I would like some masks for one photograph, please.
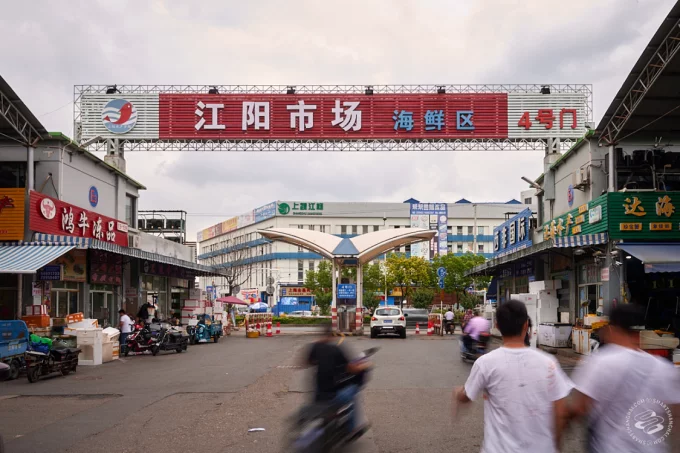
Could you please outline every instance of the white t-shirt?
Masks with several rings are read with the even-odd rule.
[[[121,333],[131,333],[132,331],[132,326],[133,324],[131,318],[126,314],[125,314],[120,317],[120,321],[122,324],[121,329]]]
[[[447,311],[445,314],[445,319],[448,321],[450,321],[454,319],[454,313],[450,311]]]
[[[669,362],[641,351],[610,344],[602,347],[574,371],[573,378],[576,389],[594,400],[589,422],[593,451],[600,453],[607,452],[625,453],[630,452],[669,452],[672,438],[667,435],[670,405],[680,403],[680,371]],[[660,442],[654,446],[654,441],[661,438]]]
[[[501,347],[481,357],[475,362],[465,386],[465,392],[470,399],[475,400],[485,392],[488,395],[484,403],[484,439],[482,449],[482,453],[516,452],[521,453],[538,452],[545,453],[556,452],[554,432],[554,418],[553,402],[566,397],[572,388],[571,383],[560,367],[555,358],[548,354],[531,348],[509,348]]]

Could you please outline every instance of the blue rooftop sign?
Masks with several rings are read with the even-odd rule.
[[[530,247],[532,244],[530,229],[530,221],[532,214],[532,210],[528,208],[497,227],[493,229],[494,243],[494,257],[501,256],[525,248]]]

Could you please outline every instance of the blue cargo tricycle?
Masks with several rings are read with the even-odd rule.
[[[0,362],[7,364],[10,368],[9,377],[10,380],[16,379],[19,375],[21,370],[25,368],[25,353],[27,352],[29,343],[29,331],[24,321],[16,320],[4,320],[0,322]]]
[[[189,340],[190,344],[203,343],[209,342],[212,339],[216,344],[223,333],[222,322],[214,320],[214,317],[208,314],[198,315],[198,321],[196,325],[191,325],[187,327],[187,333],[189,336]]]

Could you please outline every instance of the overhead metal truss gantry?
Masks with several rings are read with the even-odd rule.
[[[88,143],[87,150],[107,152],[116,149],[123,151],[221,151],[244,152],[412,152],[450,151],[544,151],[555,142],[563,150],[569,149],[575,143],[575,139],[478,139],[396,140],[392,139],[358,140],[161,140],[126,139],[122,137],[117,139],[104,139]],[[593,99],[592,84],[558,84],[554,85],[534,84],[420,84],[416,85],[115,85],[117,94],[149,94],[172,93],[178,94],[205,93],[214,88],[221,94],[287,94],[292,89],[295,94],[366,94],[368,89],[373,94],[434,94],[443,89],[446,93],[472,94],[477,93],[539,93],[548,86],[553,94],[561,93],[582,94],[586,100],[586,122],[593,123]],[[114,85],[76,85],[74,89],[74,136],[80,141],[81,108],[80,103],[83,94],[106,94]]]
[[[21,113],[19,109],[10,99],[4,91],[0,88],[0,118],[10,126],[13,131],[20,139],[24,145],[33,146],[42,136],[25,116]]]
[[[667,68],[680,48],[680,17],[669,14],[663,27],[669,27],[670,31],[666,34],[658,44],[654,44],[655,37],[646,50],[651,52],[651,56],[642,69],[639,74],[621,100],[617,108],[604,127],[600,127],[600,143],[607,146],[615,144],[624,137],[624,129],[640,104],[645,98],[657,80]],[[658,118],[665,116],[668,112],[658,111]]]

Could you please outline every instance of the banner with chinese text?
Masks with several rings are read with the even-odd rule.
[[[608,226],[608,212],[607,193],[590,202],[569,211],[547,222],[543,226],[543,232],[544,240],[549,240],[558,237],[565,237],[586,234],[593,234],[607,232]]]
[[[447,254],[448,234],[447,230],[448,220],[448,207],[446,203],[410,203],[410,227],[433,230],[437,231],[437,235],[428,242],[423,242],[411,244],[411,257],[420,257],[426,260],[431,260],[437,255],[443,255]]]
[[[680,239],[680,215],[676,203],[680,204],[680,192],[618,192],[608,194],[609,228],[609,238],[616,239],[662,240],[675,239]]]

